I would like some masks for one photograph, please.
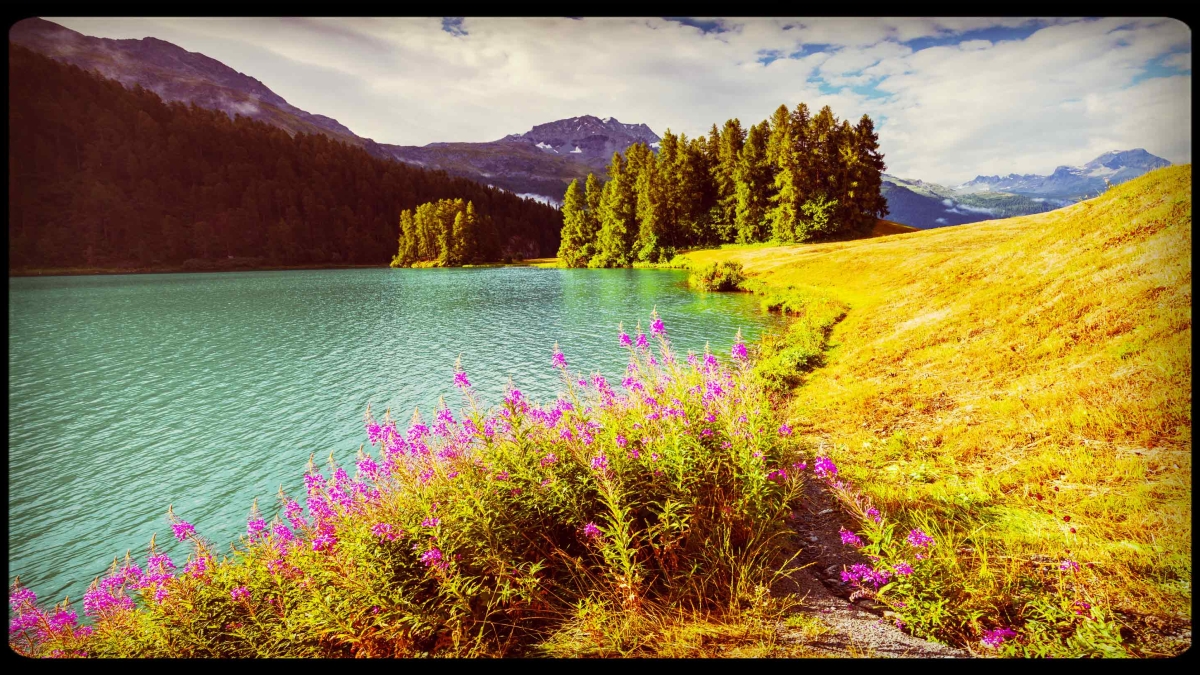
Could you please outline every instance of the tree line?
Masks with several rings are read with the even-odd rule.
[[[782,104],[770,118],[745,130],[738,119],[728,120],[719,131],[715,123],[707,137],[689,138],[666,131],[656,152],[641,142],[628,148],[624,155],[614,153],[605,183],[590,173],[582,189],[577,180],[570,184],[563,199],[563,226],[558,256],[565,265],[573,267],[615,267],[669,260],[677,249],[731,243],[775,242],[792,243],[869,231],[876,218],[887,214],[887,204],[880,191],[885,166],[872,120],[865,114],[856,125],[838,120],[827,105],[814,116],[802,102],[792,111]]]
[[[488,226],[471,259],[552,255],[558,246],[562,214],[556,209],[444,173],[371,157],[365,150],[319,135],[294,135],[257,121],[177,103],[166,104],[153,92],[125,86],[10,44],[10,132],[9,225],[10,269],[45,267],[133,267],[174,266],[200,260],[250,259],[261,265],[352,264],[387,264],[395,252],[396,224],[403,210],[444,199],[466,200]]]

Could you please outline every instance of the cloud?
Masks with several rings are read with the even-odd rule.
[[[667,128],[694,136],[734,116],[747,126],[768,117],[781,103],[831,107],[839,117],[855,120],[864,113],[874,117],[890,174],[955,185],[979,174],[1048,173],[1060,164],[1080,164],[1107,150],[1140,147],[1177,163],[1191,161],[1190,30],[1174,19],[1045,20],[1024,18],[775,19],[535,18],[430,18],[214,19],[50,19],[86,34],[118,38],[154,36],[205,54],[257,78],[298,108],[332,117],[359,134],[382,142],[412,145],[451,141],[490,141],[551,120],[587,114],[645,123],[660,134]]]

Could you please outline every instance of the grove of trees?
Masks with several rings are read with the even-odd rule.
[[[865,114],[855,126],[837,119],[827,105],[814,116],[802,102],[792,111],[782,104],[770,118],[745,130],[738,119],[728,120],[720,131],[714,123],[709,136],[691,139],[665,131],[656,153],[643,143],[614,154],[604,184],[590,174],[583,189],[576,180],[570,184],[562,202],[563,226],[558,256],[565,265],[573,267],[615,267],[669,260],[677,249],[735,242],[802,242],[869,230],[876,218],[887,214],[887,204],[880,191],[885,166],[872,120]]]
[[[132,88],[10,44],[9,268],[168,267],[199,261],[251,260],[260,265],[387,264],[395,254],[396,226],[402,211],[446,198],[469,201],[481,227],[477,244],[467,252],[451,252],[471,260],[552,255],[558,247],[562,218],[558,209],[443,173],[372,157],[365,150],[319,135],[289,134],[263,123],[197,107],[163,103],[153,92]]]
[[[497,234],[490,218],[478,215],[472,202],[459,199],[445,199],[420,205],[415,210],[404,210],[400,216],[399,250],[391,263],[391,267],[443,267],[477,263],[495,259]]]

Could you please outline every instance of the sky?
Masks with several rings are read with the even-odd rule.
[[[112,38],[155,37],[206,55],[255,78],[300,109],[333,117],[360,136],[398,145],[493,141],[549,121],[589,114],[694,136],[735,116],[747,127],[768,117],[781,104],[829,105],[837,116],[855,121],[865,113],[874,118],[890,175],[955,185],[981,174],[1049,173],[1059,165],[1079,165],[1107,151],[1141,148],[1176,163],[1191,162],[1191,33],[1187,25],[1175,19],[879,18],[361,18],[45,18],[87,35]]]

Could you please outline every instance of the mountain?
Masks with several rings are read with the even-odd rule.
[[[131,90],[135,85],[154,92],[166,102],[177,101],[261,121],[289,132],[319,133],[364,149],[373,156],[449,173],[547,203],[557,204],[572,179],[584,179],[589,172],[602,172],[613,152],[623,152],[635,142],[658,143],[659,137],[645,124],[624,124],[611,117],[602,119],[588,115],[539,124],[525,134],[512,134],[496,141],[479,143],[435,143],[419,147],[384,144],[357,135],[336,120],[296,108],[257,79],[236,71],[216,60],[155,38],[117,40],[87,36],[43,19],[33,18],[18,22],[11,28],[9,42],[122,83]]]
[[[378,148],[389,157],[407,163],[440,168],[451,174],[473,179],[523,195],[558,203],[572,179],[584,179],[589,172],[603,173],[614,152],[623,152],[638,141],[656,147],[660,139],[646,124],[625,124],[611,117],[602,119],[588,115],[537,125],[524,134],[511,134],[497,141],[481,143],[435,143],[420,147],[377,144]]]
[[[1106,190],[1105,178],[1113,186],[1140,176],[1152,170],[1170,165],[1169,161],[1153,155],[1142,149],[1108,152],[1079,167],[1060,166],[1049,176],[1034,175],[980,176],[957,187],[948,187],[919,180],[902,179],[885,174],[882,189],[889,206],[889,219],[923,229],[1032,214],[1052,210],[1096,195]]]
[[[332,134],[290,133],[265,122],[177,102],[167,104],[151,90],[126,85],[10,43],[8,68],[10,125],[8,231],[10,273],[50,269],[177,270],[349,264],[384,265],[396,254],[401,211],[442,199],[471,201],[479,217],[474,249],[482,259],[499,260],[553,255],[558,250],[563,216],[558,210],[463,178],[372,156],[365,149],[337,141]]]
[[[1106,182],[1115,185],[1140,176],[1154,169],[1170,166],[1170,162],[1139,148],[1125,151],[1110,151],[1079,167],[1059,166],[1050,176],[1011,174],[1007,176],[979,176],[957,188],[962,192],[1004,192],[1058,199],[1071,203],[1097,194],[1106,190]]]
[[[1057,208],[1063,204],[1045,199],[999,192],[964,193],[952,188],[919,180],[904,179],[884,174],[881,191],[888,204],[888,220],[923,229],[928,229],[1043,212]]]
[[[254,78],[236,71],[214,59],[153,37],[119,40],[91,37],[39,18],[29,18],[16,23],[9,29],[10,44],[15,44],[119,82],[131,89],[138,86],[154,92],[165,102],[191,103],[203,108],[225,112],[231,117],[240,115],[276,126],[293,135],[298,132],[324,134],[349,144],[362,146],[366,141],[332,118],[306,112],[295,107]]]

